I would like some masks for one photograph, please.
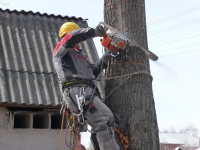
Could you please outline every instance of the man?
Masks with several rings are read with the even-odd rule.
[[[109,50],[104,54],[100,60],[93,65],[85,56],[83,51],[79,48],[79,43],[88,39],[96,37],[101,37],[105,35],[105,31],[102,26],[98,26],[95,28],[81,28],[76,24],[72,22],[67,22],[62,25],[59,32],[59,35],[62,39],[57,45],[53,52],[53,60],[54,66],[58,76],[59,80],[62,85],[63,89],[63,100],[66,105],[71,112],[78,114],[81,112],[79,100],[85,100],[81,101],[83,112],[84,118],[86,118],[88,123],[92,128],[92,134],[91,138],[95,140],[92,142],[96,144],[94,135],[96,136],[98,143],[93,146],[97,149],[104,150],[119,150],[119,146],[117,144],[115,140],[114,133],[114,118],[112,113],[110,109],[99,99],[98,94],[96,87],[93,82],[106,66],[107,62],[111,57]]]

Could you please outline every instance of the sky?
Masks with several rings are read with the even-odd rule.
[[[156,62],[150,60],[150,67],[153,78],[153,82],[152,83],[159,130],[161,132],[166,129],[174,129],[177,131],[191,125],[195,127],[200,131],[200,39],[200,1],[198,0],[187,1],[179,0],[145,0],[146,14],[147,31],[148,41],[148,46],[150,50],[159,56],[159,60]],[[4,9],[17,10],[21,10],[60,15],[81,17],[88,20],[88,25],[95,28],[99,22],[103,20],[103,5],[104,1],[102,0],[94,1],[96,0],[70,0],[72,1],[64,0],[0,0],[0,3],[9,4],[7,5],[0,4],[0,7]],[[100,57],[102,54],[102,47],[97,37],[94,41]]]

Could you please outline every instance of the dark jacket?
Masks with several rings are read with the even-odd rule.
[[[59,80],[61,83],[65,83],[69,81],[72,81],[77,78],[85,79],[90,80],[94,80],[102,70],[106,68],[106,63],[108,58],[105,54],[97,63],[93,64],[86,58],[83,51],[75,47],[76,45],[77,44],[88,39],[96,37],[101,35],[98,30],[89,27],[87,28],[81,28],[80,30],[76,30],[69,33],[65,35],[59,43],[58,43],[53,52],[53,60],[54,66],[58,76]]]

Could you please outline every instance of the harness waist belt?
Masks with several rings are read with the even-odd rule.
[[[75,81],[67,82],[62,85],[64,89],[65,88],[76,86],[81,86],[88,87],[86,86],[90,87],[94,87],[94,85],[92,81],[90,80],[79,80]]]

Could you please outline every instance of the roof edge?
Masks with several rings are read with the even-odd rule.
[[[21,104],[14,102],[15,103],[1,102],[0,104],[0,108],[1,106],[4,107],[18,107],[33,108],[56,108],[60,109],[61,104],[60,106],[60,104],[54,105],[48,104],[50,105],[38,104],[33,104],[19,103]]]
[[[57,15],[45,13],[35,12],[31,11],[19,10],[21,11],[14,9],[16,10],[4,9],[0,8],[0,11],[4,11],[5,13],[5,11],[10,12],[21,13],[26,14],[30,14],[43,16],[52,17],[66,18],[71,19],[85,21],[89,19],[85,18],[87,19],[83,19],[82,17],[69,16],[65,15],[67,16]]]

